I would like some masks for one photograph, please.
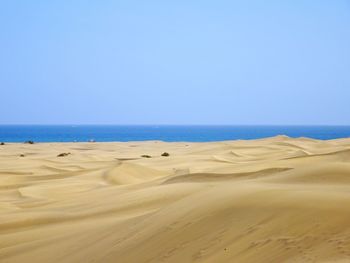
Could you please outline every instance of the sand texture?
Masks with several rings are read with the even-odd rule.
[[[350,139],[321,141],[304,138],[294,139],[282,136],[259,140],[204,143],[168,143],[155,141],[119,143],[64,143],[6,144],[0,146],[0,262],[116,262],[120,263],[167,262],[179,263],[188,262],[350,262]],[[170,157],[160,156],[164,152],[168,152]],[[141,157],[148,154],[151,158]],[[71,153],[58,157],[62,153]]]

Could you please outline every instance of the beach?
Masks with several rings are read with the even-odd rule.
[[[321,140],[277,136],[258,140],[242,140],[200,143],[151,141],[133,142],[51,143],[6,143],[0,146],[0,262],[175,262],[350,262],[350,139]]]

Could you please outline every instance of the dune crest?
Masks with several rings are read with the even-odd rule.
[[[284,135],[271,138],[247,141],[232,141],[205,143],[168,143],[157,141],[121,143],[68,143],[8,144],[1,150],[0,161],[0,262],[189,262],[350,262],[350,139],[322,141],[305,138],[291,138]],[[56,157],[61,153],[69,153],[66,157]],[[169,153],[168,157],[160,156],[164,151]],[[146,154],[151,158],[139,157]]]

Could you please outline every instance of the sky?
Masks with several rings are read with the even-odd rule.
[[[0,0],[0,124],[219,124],[240,125],[244,124],[301,125],[350,125],[350,1],[309,0],[263,1],[204,0],[144,1],[126,0],[122,1],[20,0]]]

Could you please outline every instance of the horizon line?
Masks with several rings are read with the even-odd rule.
[[[107,124],[85,123],[75,124],[73,123],[51,123],[47,124],[33,123],[21,123],[1,124],[0,122],[0,126],[350,126],[350,124]]]

